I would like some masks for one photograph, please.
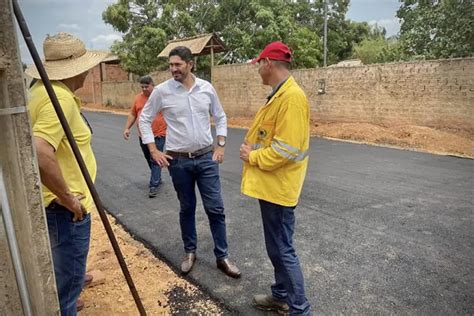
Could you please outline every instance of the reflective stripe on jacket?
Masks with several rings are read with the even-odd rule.
[[[308,162],[309,136],[309,107],[307,97],[291,75],[268,103],[259,110],[245,138],[247,142],[251,144],[253,149],[250,154],[248,163],[244,163],[241,188],[243,194],[284,206],[295,206],[298,202],[306,173]]]

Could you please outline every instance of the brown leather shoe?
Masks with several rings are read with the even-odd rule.
[[[241,273],[237,266],[231,262],[227,259],[218,259],[217,261],[216,259],[217,268],[224,272],[227,275],[233,278],[239,278],[241,275]]]
[[[87,287],[92,283],[93,279],[93,275],[86,273],[85,275],[83,288],[86,288]]]
[[[196,260],[196,254],[194,253],[187,253],[184,258],[181,265],[181,272],[184,274],[186,274],[190,272]]]
[[[253,298],[253,306],[257,308],[258,309],[266,311],[275,311],[283,315],[289,315],[289,307],[285,301],[279,300],[275,298],[271,295],[255,295]]]
[[[79,298],[78,298],[76,302],[76,311],[78,312],[82,310],[84,308],[85,304],[83,300]]]

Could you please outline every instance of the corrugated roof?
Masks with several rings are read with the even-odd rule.
[[[211,38],[214,53],[218,53],[223,52],[228,50],[228,49],[215,33],[210,33],[187,38],[170,41],[168,44],[158,56],[161,57],[168,57],[170,51],[174,48],[178,46],[183,46],[188,47],[191,51],[193,55],[209,55],[211,52]]]

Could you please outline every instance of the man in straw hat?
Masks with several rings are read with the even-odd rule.
[[[62,315],[75,315],[77,310],[77,301],[84,283],[86,267],[86,260],[89,248],[91,221],[90,212],[94,207],[94,203],[85,181],[42,81],[38,80],[31,88],[31,96],[28,107],[32,122],[32,127],[43,189],[43,198],[45,206],[59,300]],[[43,44],[43,48],[45,59],[44,66],[92,179],[95,180],[96,172],[96,162],[91,146],[91,131],[80,112],[80,101],[73,93],[82,86],[89,70],[98,64],[108,55],[104,52],[87,51],[83,42],[72,35],[63,32],[53,36],[47,36]],[[35,67],[30,67],[25,72],[30,76],[39,80],[39,73]]]
[[[305,295],[303,274],[293,244],[293,236],[295,225],[295,211],[306,173],[308,162],[307,154],[309,146],[309,106],[306,96],[289,72],[292,54],[289,48],[283,42],[273,42],[268,45],[252,63],[258,63],[258,71],[264,84],[272,87],[266,103],[258,112],[240,148],[240,158],[244,161],[241,190],[244,194],[259,200],[267,252],[274,268],[275,283],[271,287],[271,295],[255,295],[253,301],[255,307],[265,310],[273,310],[283,313],[307,315],[311,314],[310,305]]]

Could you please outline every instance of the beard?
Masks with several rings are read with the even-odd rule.
[[[174,79],[177,81],[181,82],[185,80],[187,76],[187,74],[182,73],[184,72],[178,71],[176,71],[172,73]]]

